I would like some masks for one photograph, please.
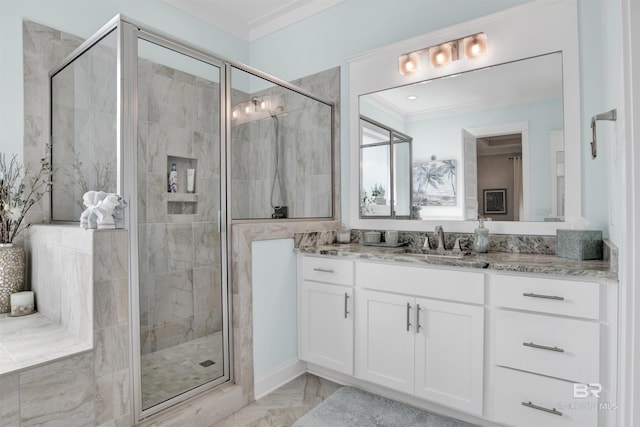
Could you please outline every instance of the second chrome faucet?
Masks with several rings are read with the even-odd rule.
[[[439,251],[445,251],[446,249],[445,242],[445,238],[443,228],[443,227],[439,225],[435,227],[435,232],[437,240],[437,245],[435,249]],[[423,247],[426,249],[431,249],[430,241],[428,236],[426,236],[425,241]]]

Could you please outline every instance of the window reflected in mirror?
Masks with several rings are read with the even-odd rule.
[[[360,121],[360,158],[361,162],[360,189],[360,217],[395,218],[409,218],[411,211],[412,176],[411,167],[411,144],[412,138],[398,131],[371,120],[363,116]]]

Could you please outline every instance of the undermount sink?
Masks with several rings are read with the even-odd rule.
[[[463,251],[427,249],[425,248],[406,248],[404,253],[411,254],[422,254],[429,257],[439,258],[456,259],[465,259],[463,258],[471,253],[468,251]]]
[[[459,259],[464,259],[464,258],[466,254],[461,252],[445,251],[447,252],[441,253],[428,253],[424,256],[436,258]]]

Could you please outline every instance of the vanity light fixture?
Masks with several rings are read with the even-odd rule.
[[[236,125],[285,113],[282,97],[279,95],[264,95],[260,96],[256,96],[248,100],[234,106],[232,112],[232,119]]]
[[[414,73],[420,69],[420,57],[424,52],[428,52],[430,65],[434,68],[445,66],[461,58],[461,50],[465,59],[473,59],[487,54],[488,45],[486,33],[478,33],[455,40],[449,41],[423,49],[403,54],[399,58],[399,73],[402,75],[409,75]]]

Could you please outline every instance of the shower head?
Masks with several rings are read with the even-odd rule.
[[[280,115],[286,114],[283,106],[279,105],[276,108],[269,111],[270,115],[273,117]]]

